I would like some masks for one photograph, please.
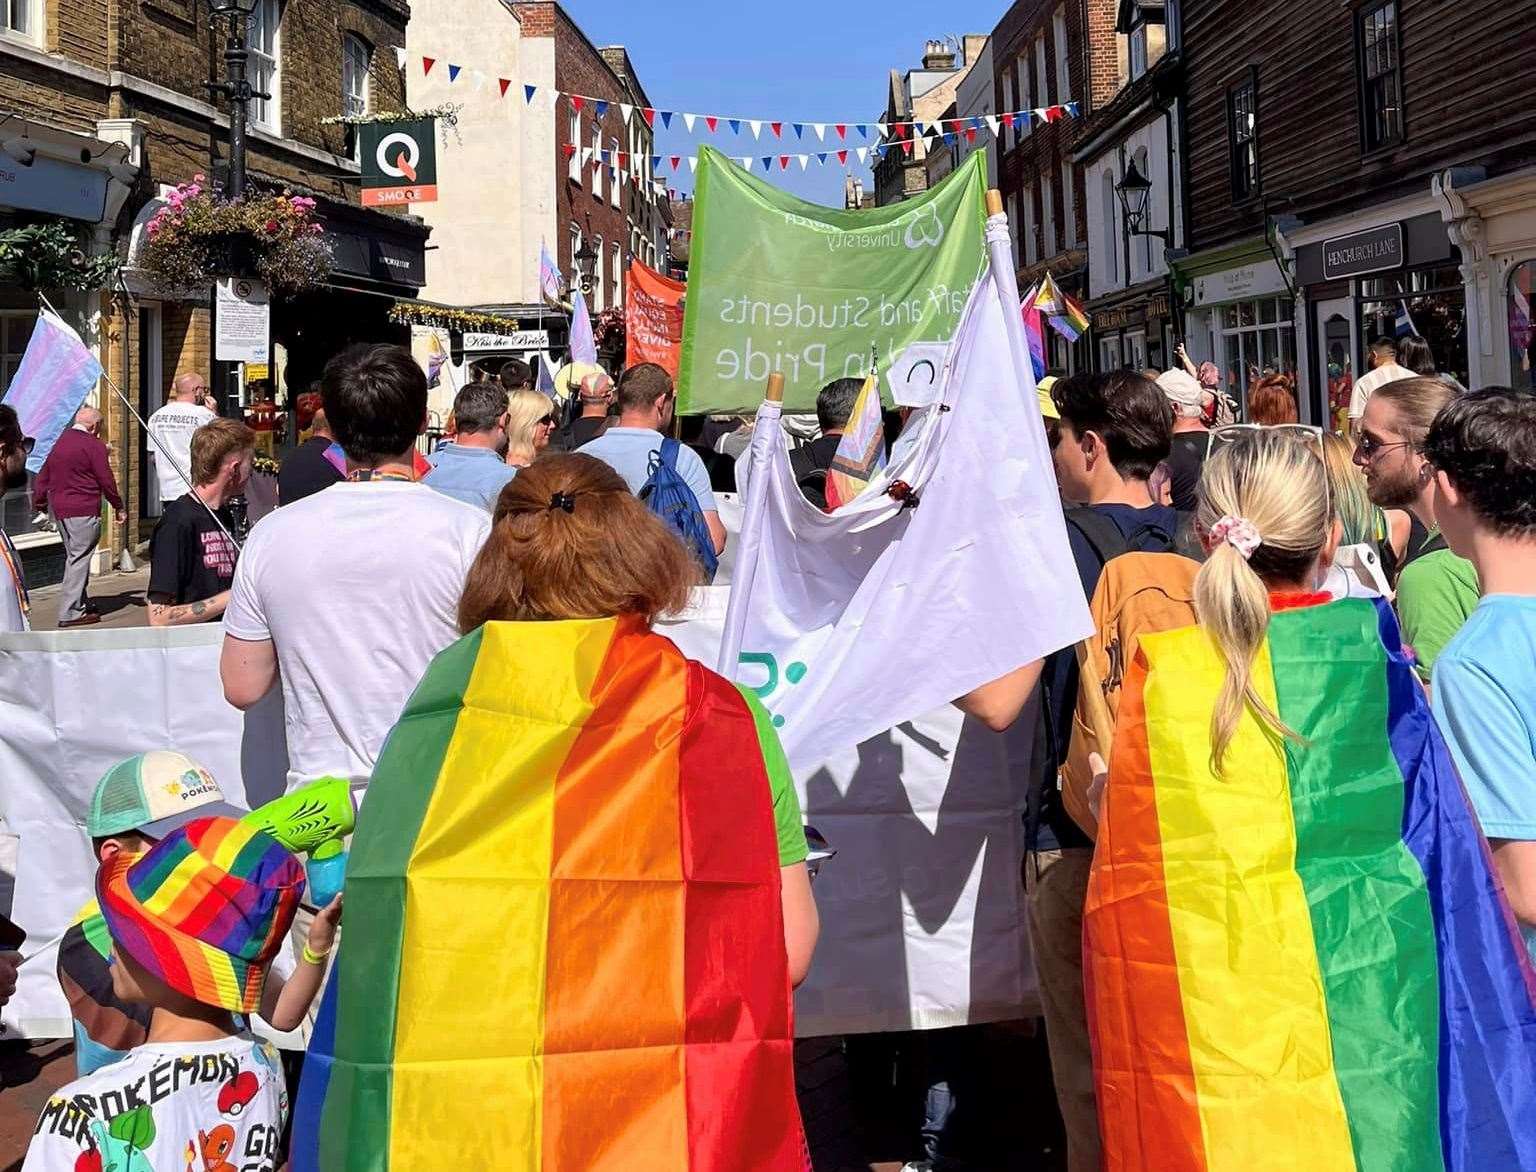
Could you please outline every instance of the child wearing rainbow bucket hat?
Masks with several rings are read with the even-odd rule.
[[[276,1168],[287,1098],[281,1067],[272,1048],[242,1030],[234,1017],[258,1010],[269,963],[286,936],[304,889],[304,869],[297,859],[263,831],[226,817],[209,817],[176,829],[139,857],[121,854],[104,864],[97,878],[97,896],[112,942],[112,985],[117,998],[151,1007],[148,1040],[122,1060],[66,1085],[44,1107],[27,1153],[23,1172],[184,1172],[186,1168],[269,1170]]]

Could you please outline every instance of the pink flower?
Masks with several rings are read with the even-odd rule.
[[[276,234],[279,230],[279,223],[275,220],[268,220],[264,226],[266,232]]]
[[[311,235],[319,235],[323,233],[324,229],[320,224],[311,224],[309,230]]]

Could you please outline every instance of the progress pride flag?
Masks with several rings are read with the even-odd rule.
[[[637,261],[631,261],[626,292],[625,318],[627,345],[626,366],[644,362],[653,362],[663,367],[675,380],[678,372],[684,310],[685,283],[672,280]]]

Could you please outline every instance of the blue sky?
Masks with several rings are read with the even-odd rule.
[[[692,155],[701,141],[730,154],[755,156],[835,149],[820,145],[807,127],[803,143],[796,143],[788,121],[874,121],[884,109],[888,70],[919,65],[925,40],[967,33],[989,33],[1008,5],[1004,0],[950,0],[941,6],[898,1],[885,3],[791,0],[757,4],[740,0],[646,4],[631,0],[566,0],[565,7],[596,45],[625,44],[642,84],[656,108],[785,121],[783,144],[774,141],[766,125],[758,142],[744,124],[737,137],[722,123],[717,135],[709,135],[701,119],[689,135],[676,117],[669,132],[657,125],[658,153]],[[833,160],[823,167],[813,161],[803,174],[793,159],[787,173],[774,168],[771,181],[809,200],[841,206],[845,171]],[[675,188],[692,191],[684,163],[674,183],[667,167],[661,172]],[[851,144],[862,145],[851,130]]]

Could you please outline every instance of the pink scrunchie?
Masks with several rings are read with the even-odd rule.
[[[1238,551],[1245,560],[1251,558],[1252,554],[1262,543],[1262,538],[1256,526],[1250,521],[1242,517],[1223,516],[1212,527],[1210,533],[1213,542],[1224,541]]]

